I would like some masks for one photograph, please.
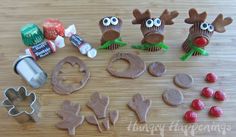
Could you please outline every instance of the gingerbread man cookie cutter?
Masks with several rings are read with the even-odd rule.
[[[5,90],[3,94],[4,94],[5,98],[2,102],[2,106],[4,106],[8,111],[8,115],[15,118],[17,122],[22,123],[29,121],[37,122],[39,119],[39,115],[38,117],[40,106],[40,105],[37,98],[35,93],[31,92],[31,93],[28,92],[24,86],[20,87],[16,90],[15,88],[9,88]],[[30,109],[29,110],[23,109],[19,107],[19,102],[21,102],[22,101],[27,101],[27,107],[28,105]]]

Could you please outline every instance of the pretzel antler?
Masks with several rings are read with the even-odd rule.
[[[232,21],[233,21],[231,17],[229,17],[223,18],[223,15],[221,14],[219,14],[216,18],[212,23],[212,24],[214,27],[216,32],[222,33],[226,31],[225,30],[224,26],[226,26],[232,23]]]
[[[193,8],[189,10],[189,18],[187,18],[185,19],[185,23],[192,24],[194,24],[196,22],[204,22],[207,16],[207,13],[205,12],[200,13],[202,14],[198,14],[197,10]]]
[[[173,19],[177,17],[177,16],[180,14],[176,11],[169,12],[166,8],[161,15],[160,18],[160,19],[165,22],[165,25],[170,25],[174,24]]]
[[[151,16],[149,9],[148,9],[143,13],[141,13],[139,9],[134,9],[133,11],[133,15],[135,18],[132,22],[132,24],[141,24],[143,20],[150,18]]]

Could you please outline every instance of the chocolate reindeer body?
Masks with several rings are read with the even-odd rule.
[[[185,19],[185,23],[192,24],[194,24],[190,27],[189,32],[189,34],[187,38],[184,42],[182,46],[183,50],[187,53],[180,58],[180,59],[184,61],[189,59],[191,56],[195,56],[202,55],[207,56],[208,54],[205,49],[205,47],[209,44],[211,36],[212,36],[214,31],[221,33],[225,32],[225,30],[224,26],[226,26],[232,23],[232,19],[229,17],[223,18],[223,15],[221,14],[218,15],[215,20],[211,23],[209,23],[205,22],[207,16],[207,12],[203,12],[200,14],[199,15],[195,8],[194,10],[193,8],[189,10],[189,18]]]
[[[127,44],[123,42],[122,41],[120,37],[120,32],[122,25],[122,20],[119,18],[112,16],[108,16],[103,18],[99,21],[99,26],[102,33],[101,42],[100,50],[101,49],[108,49],[113,50],[119,48],[120,46],[124,46]]]
[[[141,13],[138,9],[134,9],[133,11],[133,15],[135,18],[132,22],[132,24],[138,24],[142,25],[140,27],[142,33],[144,37],[141,42],[143,44],[141,45],[137,45],[131,46],[134,48],[146,50],[151,51],[157,51],[161,49],[168,49],[168,46],[163,43],[164,37],[164,29],[165,25],[171,25],[175,23],[172,20],[178,16],[178,12],[176,11],[169,12],[167,9],[165,10],[164,11],[159,18],[151,18],[151,14],[149,10],[147,10],[143,13]]]

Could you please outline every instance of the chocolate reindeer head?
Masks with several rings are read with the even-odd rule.
[[[209,23],[205,22],[207,15],[206,11],[199,14],[196,10],[196,9],[193,8],[189,10],[189,18],[187,18],[185,19],[185,23],[192,24],[194,24],[190,27],[188,39],[194,44],[199,47],[203,48],[208,45],[211,37],[214,31],[221,33],[225,32],[225,28],[224,27],[232,23],[232,18],[228,17],[225,18],[224,19],[222,14],[219,14],[212,23]]]
[[[122,24],[122,20],[119,18],[112,16],[108,16],[103,18],[99,21],[99,26],[101,30],[102,34],[101,42],[103,43],[107,41],[113,40],[120,37],[120,32]]]
[[[140,28],[142,32],[144,37],[142,41],[142,43],[151,43],[151,44],[155,43],[162,42],[164,38],[164,26],[166,25],[170,25],[174,24],[173,19],[177,17],[178,16],[178,12],[176,11],[169,12],[167,9],[163,11],[163,12],[159,18],[151,18],[151,14],[149,10],[147,10],[143,13],[141,13],[138,9],[134,9],[133,11],[133,15],[135,18],[132,22],[132,24],[141,24],[141,26]]]

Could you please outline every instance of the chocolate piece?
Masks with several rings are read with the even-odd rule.
[[[95,115],[90,115],[92,116],[86,116],[86,118],[85,118],[88,123],[93,125],[97,126],[97,127],[100,133],[101,131],[102,133],[102,129],[101,129],[98,121]]]
[[[52,73],[52,79],[51,83],[53,87],[53,89],[56,93],[61,94],[70,94],[75,91],[79,90],[85,86],[90,76],[90,73],[86,65],[83,61],[76,57],[72,56],[68,56],[60,61],[55,67]],[[61,70],[64,64],[65,64],[68,63],[72,65],[72,66],[79,65],[79,71],[83,73],[83,78],[78,84],[74,84],[68,85],[70,84],[65,84],[63,83],[64,79],[59,77],[59,74],[62,73]]]
[[[110,129],[109,120],[110,119],[104,119],[102,122],[103,125],[106,130],[109,130]]]
[[[178,73],[180,74],[176,74],[174,77],[174,81],[175,85],[181,88],[188,89],[186,88],[191,88],[194,82],[193,78],[191,78],[193,77],[185,73]]]
[[[138,56],[134,54],[128,53],[117,53],[113,55],[110,60],[107,67],[107,71],[112,75],[116,77],[126,78],[130,78],[133,79],[138,77],[141,76],[144,72],[146,68],[146,66],[143,60]],[[112,66],[115,61],[119,60],[121,59],[126,60],[129,64],[129,68],[126,70],[122,72],[118,72],[118,71],[112,69]]]
[[[111,120],[112,125],[115,125],[118,120],[119,116],[119,111],[118,110],[114,110],[114,111],[109,112],[110,122]]]
[[[165,25],[170,25],[174,24],[173,19],[177,17],[179,12],[175,11],[170,12],[166,9],[164,10],[162,14],[159,18],[152,18],[151,15],[150,11],[148,9],[143,13],[141,13],[138,9],[134,9],[133,11],[133,15],[135,18],[132,22],[132,24],[140,24],[141,26],[140,28],[144,37],[142,41],[142,45],[134,46],[132,46],[133,48],[142,49],[150,51],[157,51],[165,47],[167,48],[168,46],[163,44],[164,36],[164,29]],[[163,43],[161,44],[157,45],[159,44],[157,43]]]
[[[147,120],[147,115],[149,110],[151,106],[151,100],[149,99],[144,100],[144,97],[140,94],[138,93],[134,95],[132,99],[128,104],[129,107],[136,113],[138,117],[140,122],[143,123],[145,123]]]
[[[162,95],[162,98],[165,103],[172,106],[177,106],[181,104],[182,104],[184,97],[181,91],[180,91],[176,89],[168,89],[164,91]]]
[[[189,18],[187,18],[185,19],[185,23],[189,24],[193,24],[190,28],[189,30],[189,34],[187,38],[182,45],[183,50],[187,53],[180,58],[180,59],[184,61],[189,59],[192,56],[202,55],[207,56],[208,54],[205,49],[205,47],[209,44],[211,36],[213,35],[214,31],[221,33],[225,32],[225,28],[224,27],[232,23],[233,19],[229,17],[223,18],[223,14],[219,14],[216,18],[212,23],[209,23],[205,22],[207,15],[206,11],[199,14],[196,9],[193,8],[189,10]]]
[[[107,106],[108,108],[109,102],[109,97],[107,96],[103,96],[101,95],[97,92],[96,92],[92,94],[88,103],[87,102],[87,106],[93,110],[96,115],[98,119],[105,118],[106,116]]]
[[[101,47],[99,48],[103,48],[107,49],[112,50],[119,48],[120,46],[124,46],[127,44],[123,42],[122,41],[120,37],[120,32],[122,25],[122,20],[120,18],[112,16],[108,16],[103,18],[99,21],[99,26],[102,33],[101,43]]]
[[[159,62],[155,62],[151,63],[148,67],[148,72],[153,76],[157,77],[161,77],[166,71],[165,65],[163,63]]]
[[[79,114],[80,112],[80,105],[78,104],[73,104],[69,101],[67,100],[63,102],[62,106],[62,110],[58,111],[57,114],[64,119],[62,121],[57,123],[56,126],[57,128],[62,129],[67,129],[69,133],[69,135],[75,135],[75,130],[78,126],[82,125],[82,124],[84,120],[84,116],[83,116]]]

